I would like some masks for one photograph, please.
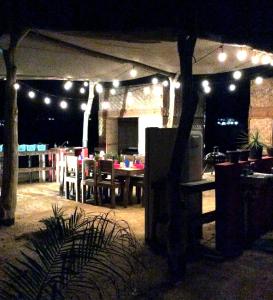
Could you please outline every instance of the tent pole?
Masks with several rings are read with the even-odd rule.
[[[82,147],[88,147],[88,131],[89,119],[91,111],[94,98],[94,82],[90,81],[89,82],[89,93],[88,100],[85,112],[84,111],[83,126],[83,132],[82,143]]]

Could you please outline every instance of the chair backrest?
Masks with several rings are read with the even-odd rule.
[[[65,176],[68,177],[79,177],[79,164],[78,157],[76,156],[66,156],[65,159]]]
[[[105,175],[109,175],[111,176],[111,180],[113,183],[115,175],[114,172],[114,161],[112,160],[99,160],[98,168],[99,180],[101,180],[104,174]]]
[[[92,178],[96,181],[97,173],[96,161],[92,159],[86,158],[84,158],[82,162],[82,179],[85,180],[88,176],[88,178]]]

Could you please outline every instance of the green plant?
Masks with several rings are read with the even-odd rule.
[[[258,130],[257,130],[247,135],[247,133],[241,133],[238,139],[238,144],[244,149],[250,149],[254,148],[256,149],[261,148],[266,145],[261,141],[260,136],[260,134]]]
[[[139,245],[126,222],[118,222],[111,218],[109,214],[90,215],[86,216],[83,210],[76,208],[68,218],[61,209],[56,206],[53,209],[53,216],[41,221],[45,225],[45,229],[41,229],[39,234],[32,238],[27,252],[22,252],[22,257],[17,259],[16,263],[8,264],[5,269],[8,279],[0,282],[0,299],[7,299],[107,299],[119,299],[124,291],[130,291],[134,290],[132,279],[139,268],[143,267],[140,263],[138,257]]]

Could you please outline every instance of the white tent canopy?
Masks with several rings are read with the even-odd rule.
[[[41,30],[34,32],[30,32],[19,45],[16,58],[17,62],[17,74],[18,79],[66,79],[81,80],[110,81],[114,79],[124,80],[131,79],[129,72],[133,67],[138,71],[137,77],[143,77],[157,73],[161,73],[169,76],[174,75],[180,72],[179,59],[177,49],[177,44],[175,40],[169,41],[142,39],[133,35],[128,38],[122,35],[118,36],[103,36],[103,35],[79,32],[54,32]],[[202,39],[198,39],[196,44],[193,61],[193,74],[210,74],[230,71],[232,70],[246,68],[253,66],[250,60],[252,50],[244,46],[227,44],[224,44],[224,50],[227,54],[227,60],[223,63],[219,62],[217,58],[222,43]],[[248,52],[248,58],[243,62],[238,61],[236,54],[240,47],[244,47]],[[0,39],[0,46],[3,50],[8,47],[9,36],[3,35]],[[0,55],[0,77],[3,78],[6,74],[3,57]]]

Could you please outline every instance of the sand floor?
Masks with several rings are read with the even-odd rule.
[[[219,262],[207,259],[202,259],[196,262],[190,263],[188,267],[186,281],[175,288],[166,292],[162,295],[158,295],[156,299],[260,299],[273,299],[273,254],[251,250],[247,250],[240,258],[223,262]],[[8,228],[0,227],[0,277],[3,277],[3,264],[8,261],[13,261],[20,255],[20,251],[27,242],[26,236],[30,233],[37,230],[41,227],[40,220],[51,215],[52,209],[52,205],[57,204],[68,211],[72,211],[77,204],[87,212],[106,212],[110,210],[109,208],[96,206],[88,204],[79,204],[74,201],[66,200],[58,195],[58,187],[56,183],[35,183],[33,184],[23,184],[19,185],[18,194],[18,202],[16,216],[16,224]],[[133,205],[126,208],[119,206],[113,211],[117,219],[125,220],[129,223],[137,238],[143,240],[144,236],[144,209],[139,205]],[[214,210],[215,207],[213,191],[203,193],[203,212]],[[213,236],[214,225],[210,224],[205,227],[206,236],[209,231],[209,237]]]

